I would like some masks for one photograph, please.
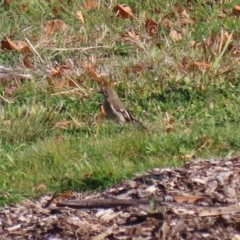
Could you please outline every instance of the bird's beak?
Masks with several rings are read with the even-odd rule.
[[[101,89],[96,92],[102,94],[103,94],[103,91],[105,90]]]

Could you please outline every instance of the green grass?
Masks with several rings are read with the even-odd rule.
[[[32,72],[36,76],[30,81],[16,81],[11,78],[0,81],[0,205],[18,202],[26,198],[35,198],[43,194],[69,190],[88,191],[105,188],[139,173],[156,167],[179,166],[188,161],[200,158],[218,158],[236,156],[240,154],[240,134],[239,130],[240,108],[240,80],[238,59],[232,57],[230,47],[239,41],[239,18],[232,15],[232,8],[237,2],[207,5],[200,1],[191,4],[187,1],[147,1],[137,2],[128,0],[127,2],[134,11],[136,19],[132,21],[115,17],[112,8],[118,3],[114,0],[109,8],[109,1],[102,1],[100,8],[87,11],[79,1],[66,4],[55,1],[48,2],[40,1],[24,1],[28,8],[25,12],[21,12],[22,1],[17,1],[9,5],[0,7],[0,39],[6,37],[14,41],[29,39],[39,56],[35,52],[30,58],[35,68]],[[95,125],[95,118],[100,113],[99,108],[103,98],[94,91],[99,88],[97,81],[85,73],[81,63],[93,57],[97,59],[97,72],[113,85],[132,113],[150,128],[147,132],[136,126],[128,125],[119,127],[114,123],[105,120]],[[145,20],[150,17],[160,24],[163,17],[175,13],[168,19],[175,23],[179,17],[175,6],[184,6],[191,18],[195,18],[196,24],[188,25],[188,33],[182,40],[175,43],[169,38],[169,28],[159,27],[158,34],[149,39],[145,27]],[[54,19],[62,19],[68,26],[67,31],[49,36],[44,35],[43,28],[46,22]],[[22,54],[10,51],[3,51],[0,55],[0,65],[13,66],[23,66]],[[46,80],[51,68],[67,64],[73,68],[61,79],[52,78],[53,87]],[[183,70],[180,66],[185,56],[191,61],[210,63],[214,66],[208,71],[201,68],[188,68]],[[79,83],[78,92],[71,93],[71,88],[57,89],[57,82],[70,78]],[[223,46],[221,52],[217,51],[219,44],[218,38],[223,30],[234,32],[234,38]],[[130,30],[138,32],[142,38],[134,43],[123,40],[123,35]],[[144,67],[137,73],[133,72],[126,73],[126,67],[130,68],[138,64]],[[211,35],[216,41],[215,46],[203,45],[203,41]],[[85,27],[75,15],[78,10],[82,11],[86,23]],[[222,8],[229,13],[224,19],[216,16]],[[72,123],[60,128],[58,124],[68,121]],[[199,43],[198,47],[191,47],[190,40]],[[161,8],[161,13],[152,12],[153,8]],[[53,7],[63,9],[56,14]],[[77,72],[83,74],[80,83]]]

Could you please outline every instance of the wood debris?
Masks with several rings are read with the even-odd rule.
[[[34,77],[29,73],[24,73],[24,69],[18,68],[13,68],[0,65],[0,80],[3,79],[15,78],[20,79],[31,79]]]
[[[0,239],[93,239],[97,240],[122,239],[240,239],[239,229],[240,213],[239,203],[240,195],[240,158],[232,158],[232,159],[200,161],[189,163],[179,168],[158,168],[139,175],[130,180],[122,182],[113,187],[100,192],[82,195],[75,193],[75,199],[68,200],[62,199],[49,202],[52,196],[45,196],[36,201],[26,201],[20,204],[5,207],[0,212]]]

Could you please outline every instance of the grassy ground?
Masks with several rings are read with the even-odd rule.
[[[239,61],[235,54],[238,49],[240,14],[233,10],[237,1],[228,1],[224,3],[201,1],[191,4],[186,1],[124,1],[132,8],[135,19],[120,19],[112,9],[121,2],[113,1],[100,1],[101,5],[94,9],[87,10],[83,1],[71,1],[67,4],[60,1],[12,1],[11,5],[3,4],[0,9],[0,39],[8,38],[15,42],[28,39],[35,48],[31,57],[32,68],[28,70],[35,76],[33,80],[17,81],[11,78],[1,80],[0,87],[0,181],[0,205],[57,191],[73,190],[80,191],[100,189],[111,185],[134,174],[156,167],[177,166],[197,158],[229,157],[238,155],[240,151],[240,134],[239,129],[240,107]],[[114,124],[105,120],[95,123],[96,116],[100,114],[101,96],[94,92],[99,88],[99,77],[91,75],[84,66],[87,62],[93,70],[103,76],[104,80],[117,90],[121,98],[133,113],[150,128],[147,132],[135,126],[127,125],[120,128]],[[0,65],[22,67],[24,55],[18,52],[2,50],[0,57]],[[64,20],[68,27],[62,32],[57,32],[47,35],[44,29],[46,22],[54,19]],[[149,17],[158,24],[156,34],[150,37],[145,24]],[[51,73],[51,69],[67,65],[66,73],[56,78]],[[81,9],[85,25],[79,19],[76,14]],[[74,87],[75,91],[66,84],[70,80],[75,82]],[[181,36],[181,40],[173,36],[175,29]],[[184,17],[188,24],[179,23]],[[171,27],[163,21],[172,21]],[[184,8],[188,15],[181,13]]]

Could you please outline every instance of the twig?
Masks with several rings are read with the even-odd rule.
[[[94,46],[92,47],[88,47],[72,48],[47,48],[48,50],[55,51],[86,51],[94,49],[102,48],[106,48],[110,49],[113,47],[109,46]]]
[[[50,205],[53,201],[53,200],[57,198],[59,194],[57,193],[59,192],[55,192],[51,198],[51,199],[48,200],[46,204],[41,207],[46,208],[50,206]]]
[[[5,102],[10,103],[14,103],[14,101],[10,101],[5,98],[4,97],[0,95],[0,99],[1,97]]]
[[[148,205],[150,204],[150,200],[146,199],[141,200],[123,199],[90,199],[86,200],[75,200],[61,201],[57,202],[56,206],[59,207],[63,207],[78,208],[76,209],[83,208],[103,208],[120,207],[124,207],[137,206],[142,204],[146,204]],[[154,200],[154,204],[160,205],[164,206],[169,204],[167,203],[162,201],[156,200]]]
[[[37,52],[35,48],[28,39],[29,38],[25,38],[25,39],[33,51],[38,57],[43,64],[44,62],[44,61],[41,57],[39,53]]]
[[[57,95],[66,94],[78,92],[80,92],[80,89],[79,88],[75,89],[66,91],[59,92],[51,94],[53,96]]]

